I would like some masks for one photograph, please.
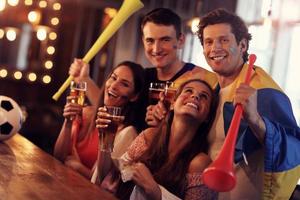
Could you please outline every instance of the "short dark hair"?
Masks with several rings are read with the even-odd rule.
[[[205,28],[209,25],[211,25],[223,23],[227,24],[231,26],[231,31],[234,35],[237,42],[238,44],[242,39],[246,39],[247,47],[246,51],[244,52],[243,59],[246,62],[248,59],[248,55],[249,41],[250,41],[252,37],[250,33],[249,34],[248,29],[245,23],[240,17],[235,14],[228,11],[222,8],[218,8],[208,13],[201,18],[198,27],[199,28],[197,32],[198,38],[199,38],[202,45],[203,45],[203,32]]]
[[[176,37],[179,38],[180,34],[182,33],[181,28],[182,24],[181,19],[176,13],[171,10],[167,8],[156,8],[145,15],[142,20],[141,25],[141,30],[143,34],[143,29],[144,27],[147,22],[151,22],[156,24],[169,26],[173,25],[175,29],[176,33]]]

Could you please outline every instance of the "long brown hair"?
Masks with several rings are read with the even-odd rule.
[[[122,66],[124,66],[128,67],[131,71],[133,75],[134,85],[134,94],[140,95],[142,90],[144,87],[144,82],[145,77],[144,72],[144,68],[139,64],[129,61],[123,61],[117,65],[107,77],[106,80],[100,90],[100,93],[98,103],[96,108],[95,109],[92,119],[96,119],[97,109],[100,107],[104,106],[104,100],[105,84],[108,79],[116,69]],[[125,126],[133,125],[133,126],[140,121],[135,113],[136,111],[140,110],[142,105],[138,103],[129,101],[124,107],[121,114],[125,116],[124,122],[123,122]],[[93,130],[95,127],[95,120],[93,120],[89,128],[89,132]]]
[[[207,136],[210,128],[214,119],[217,105],[217,98],[211,87],[204,81],[199,79],[192,79],[183,83],[179,88],[175,97],[175,100],[179,96],[186,85],[191,82],[199,82],[204,84],[211,90],[212,100],[210,105],[209,114],[207,118],[204,122],[198,124],[197,135],[196,133],[191,143],[187,144],[178,154],[175,159],[169,159],[168,150],[170,134],[171,125],[173,121],[174,111],[170,111],[166,119],[162,125],[158,128],[154,138],[150,144],[148,150],[138,159],[148,166],[157,182],[167,188],[168,190],[182,198],[183,198],[185,186],[186,186],[186,175],[188,170],[189,164],[195,156],[201,152],[206,153],[208,152],[208,145]]]

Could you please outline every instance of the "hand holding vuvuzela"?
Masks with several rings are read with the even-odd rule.
[[[226,192],[231,190],[235,187],[236,179],[233,167],[233,162],[236,140],[243,112],[243,108],[241,104],[237,104],[226,136],[225,140],[221,149],[215,160],[209,167],[205,169],[202,175],[203,181],[205,185],[214,190],[220,192]],[[249,57],[249,63],[244,82],[245,84],[249,85],[254,63],[256,61],[256,57],[253,53]]]
[[[124,0],[124,1],[118,13],[98,38],[94,44],[84,57],[83,60],[85,63],[89,63],[90,61],[104,45],[112,36],[119,28],[129,17],[132,14],[144,6],[142,2],[138,0]],[[67,89],[74,77],[70,75],[67,79],[59,89],[52,97],[54,100],[58,100],[62,93]]]

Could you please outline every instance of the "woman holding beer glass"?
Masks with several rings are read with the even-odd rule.
[[[192,79],[185,82],[179,87],[167,117],[158,128],[149,128],[145,130],[136,138],[123,156],[119,160],[119,168],[121,172],[123,181],[132,180],[136,186],[131,195],[131,199],[137,199],[141,200],[148,199],[198,199],[209,200],[217,198],[217,193],[209,189],[202,183],[201,176],[204,169],[210,164],[211,160],[207,154],[208,146],[207,135],[214,118],[217,104],[217,98],[209,85],[205,82],[199,79]]]
[[[116,135],[116,141],[121,141],[114,147],[114,151],[119,152],[124,152],[127,147],[136,136],[137,132],[134,127],[135,118],[134,111],[140,108],[134,103],[139,99],[139,95],[144,85],[144,71],[141,65],[129,61],[125,61],[116,66],[107,79],[101,89],[97,91],[99,95],[94,93],[88,92],[93,85],[90,85],[87,80],[87,97],[92,96],[92,106],[82,106],[72,102],[73,101],[67,101],[63,114],[65,120],[54,148],[54,156],[61,160],[68,166],[90,179],[92,175],[92,169],[97,159],[99,144],[99,134],[98,130],[95,126],[95,118],[97,111],[97,107],[94,102],[95,102],[95,95],[99,101],[99,105],[102,112],[106,113],[106,108],[102,108],[105,106],[116,106],[121,107],[123,117],[119,117],[119,121]],[[88,69],[89,65],[76,58],[69,69],[77,70],[75,80],[79,81],[86,80],[84,76],[89,74],[81,71]],[[82,120],[78,134],[72,136],[72,120],[77,115],[81,116]],[[72,98],[71,96],[66,99]]]

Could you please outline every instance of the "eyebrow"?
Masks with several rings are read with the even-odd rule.
[[[203,93],[209,96],[211,96],[211,94],[203,90],[201,90],[201,93]],[[196,89],[193,87],[184,87],[184,89],[182,90],[189,89]]]

